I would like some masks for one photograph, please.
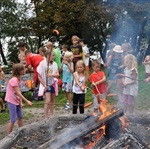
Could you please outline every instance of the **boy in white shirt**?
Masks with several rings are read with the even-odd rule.
[[[84,44],[84,41],[85,40],[81,39],[80,38],[79,43],[82,47],[83,53],[83,58],[84,56],[83,60],[85,64],[86,70],[86,71],[89,75],[89,55],[90,57],[89,51],[89,47],[88,49],[87,45]]]

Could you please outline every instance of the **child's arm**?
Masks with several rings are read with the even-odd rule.
[[[110,55],[107,60],[107,67],[109,67],[111,59],[112,59],[112,56]]]
[[[137,81],[137,74],[135,69],[133,70],[132,71],[132,77],[131,75],[132,79],[129,83],[124,84],[125,86],[133,84]]]
[[[53,77],[58,78],[59,76],[59,71],[58,71],[54,74],[49,74],[46,76],[50,77]]]
[[[4,81],[5,79],[5,74],[2,70],[1,72],[1,80]]]
[[[15,86],[14,89],[16,93],[21,99],[22,100],[24,100],[30,107],[32,104],[32,102],[31,102],[24,97],[21,92],[18,86]]]
[[[74,71],[73,63],[71,61],[71,63],[70,67],[67,63],[68,68],[71,73],[75,72]]]
[[[106,81],[106,77],[107,76],[103,75],[103,78],[95,83],[95,85],[101,84],[102,83]]]
[[[81,88],[81,86],[76,75],[76,73],[73,73],[73,76],[75,81],[77,85]]]

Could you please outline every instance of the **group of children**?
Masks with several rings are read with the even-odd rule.
[[[58,94],[58,78],[62,72],[62,89],[65,93],[68,102],[66,108],[67,110],[72,108],[72,113],[76,115],[79,106],[80,115],[84,113],[85,96],[88,88],[87,83],[89,80],[92,88],[92,94],[94,106],[94,112],[98,114],[99,108],[99,104],[101,104],[101,100],[105,100],[108,93],[108,88],[106,84],[106,77],[105,73],[101,69],[101,63],[97,60],[92,60],[92,69],[93,71],[91,75],[89,75],[89,62],[85,63],[85,57],[89,59],[89,52],[86,47],[83,55],[82,48],[83,47],[78,44],[79,40],[78,36],[73,36],[72,39],[73,44],[69,50],[65,50],[61,56],[62,62],[60,68],[55,60],[55,51],[51,48],[47,49],[45,54],[43,54],[44,58],[38,65],[36,70],[38,74],[38,79],[40,83],[39,88],[39,95],[45,95],[44,114],[45,118],[48,118],[48,114],[50,110],[50,118],[54,117],[54,112],[55,98]],[[120,55],[124,52],[123,51],[120,46],[116,45],[112,50],[113,52],[109,55],[108,60],[107,66],[108,68],[109,80],[118,80],[122,86],[122,92],[123,96],[122,101],[124,105],[124,111],[126,112],[128,108],[131,113],[133,113],[134,105],[134,96],[136,96],[138,92],[138,82],[137,61],[135,57],[131,54],[126,54],[123,58],[123,64],[120,59]],[[8,80],[5,101],[7,101],[10,114],[10,122],[8,128],[9,133],[12,131],[15,120],[16,122],[16,117],[18,117],[18,124],[20,128],[23,125],[22,120],[22,111],[21,107],[23,106],[22,101],[23,99],[30,107],[33,103],[29,101],[21,94],[20,84],[21,78],[25,73],[24,65],[20,63],[13,65],[12,70],[12,77]],[[67,49],[66,44],[62,47]],[[148,60],[144,61],[145,66]],[[39,49],[44,53],[43,49]],[[72,96],[72,91],[73,93],[73,99]]]

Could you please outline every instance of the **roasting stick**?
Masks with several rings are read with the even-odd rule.
[[[123,74],[118,74],[115,76],[120,76],[128,78],[132,80],[138,81],[142,81],[142,82],[146,83],[144,80],[140,79],[135,79],[131,77],[127,76]]]

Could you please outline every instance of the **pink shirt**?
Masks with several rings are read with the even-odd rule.
[[[20,89],[20,80],[19,82],[18,78],[14,77],[12,78],[8,81],[6,93],[5,100],[6,101],[16,105],[19,105],[20,104],[20,100],[16,93],[15,92],[14,87],[19,87]]]

